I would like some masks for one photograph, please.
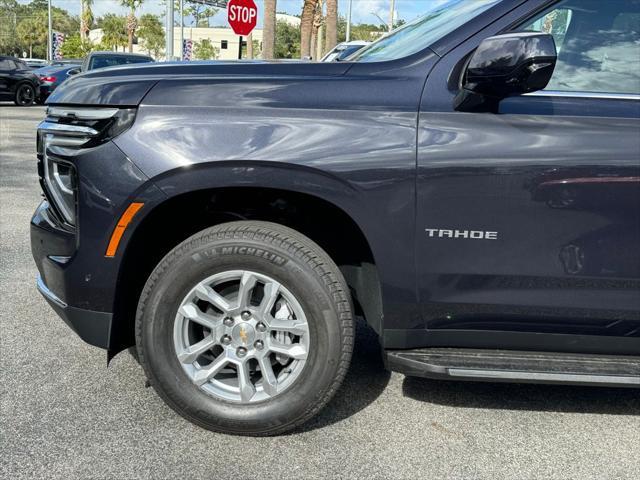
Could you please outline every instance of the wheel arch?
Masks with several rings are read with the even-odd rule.
[[[363,316],[378,334],[382,335],[382,288],[373,252],[365,234],[358,222],[345,209],[326,199],[316,195],[291,189],[244,185],[210,187],[187,190],[188,182],[170,182],[182,188],[167,188],[167,181],[159,181],[159,187],[174,194],[147,211],[129,235],[123,248],[114,303],[109,352],[109,357],[134,344],[135,313],[140,292],[153,269],[170,250],[193,234],[208,227],[235,220],[259,220],[275,222],[292,228],[307,236],[323,248],[339,266],[350,288],[356,313]]]

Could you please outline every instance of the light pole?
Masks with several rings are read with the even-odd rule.
[[[173,60],[174,54],[173,50],[174,50],[174,0],[168,0],[166,4],[167,5],[166,16],[166,61],[170,61]]]
[[[352,8],[352,0],[349,0],[348,9],[347,21],[346,30],[346,41],[349,42],[350,40],[351,32],[351,28]]]
[[[183,16],[184,8],[183,10],[184,4],[184,0],[180,0],[180,27],[181,25],[180,32],[180,59],[183,60],[184,58],[184,14]]]
[[[395,0],[390,0],[390,5],[389,28],[389,32],[393,31],[395,8]]]
[[[48,46],[47,51],[48,49],[48,61],[52,63],[53,57],[53,53],[52,48],[53,50],[52,33],[52,17],[51,0],[48,0],[48,40],[47,44]]]

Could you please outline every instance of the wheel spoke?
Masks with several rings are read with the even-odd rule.
[[[309,356],[311,327],[301,305],[289,289],[273,278],[261,273],[239,269],[219,272],[201,280],[182,301],[175,319],[173,331],[174,349],[177,360],[191,381],[205,392],[223,400],[248,404],[259,402],[278,396],[298,379]],[[258,306],[254,300],[260,298]]]
[[[274,353],[279,354],[283,354],[293,359],[300,360],[306,359],[308,354],[306,347],[304,345],[298,344],[286,345],[275,342],[270,342],[269,350]]]
[[[202,300],[209,302],[213,305],[221,310],[225,313],[231,310],[231,306],[227,300],[227,299],[222,296],[209,286],[201,284],[197,286],[195,292],[197,297]]]
[[[195,344],[185,348],[182,352],[178,353],[179,362],[191,364],[201,355],[205,352],[213,347],[216,343],[216,341],[212,334],[207,336]]]
[[[267,323],[270,330],[285,331],[299,336],[304,335],[308,333],[308,325],[306,322],[297,320],[289,319],[281,319],[270,316],[266,316],[265,319]]]
[[[179,313],[186,318],[199,324],[211,330],[212,332],[217,334],[216,329],[222,325],[222,321],[214,316],[201,312],[195,305],[191,304],[187,304],[180,307]]]
[[[242,277],[240,281],[240,287],[238,293],[237,308],[245,308],[250,306],[251,293],[257,282],[257,278],[254,273],[248,272],[244,272]]]
[[[259,313],[263,318],[268,317],[270,313],[277,298],[279,294],[280,288],[280,283],[273,281],[264,284],[264,294],[263,298],[259,307]]]
[[[258,359],[259,364],[262,376],[262,385],[264,392],[271,396],[275,396],[277,393],[277,380],[273,371],[269,355],[264,355]]]
[[[249,402],[256,392],[255,388],[251,381],[250,377],[249,366],[248,362],[242,362],[237,365],[238,379],[238,385],[239,387],[241,400],[244,402]]]
[[[193,380],[197,385],[201,386],[208,382],[208,381],[222,370],[222,369],[229,361],[228,357],[224,353],[219,356],[209,365],[207,367],[197,371],[193,376]]]

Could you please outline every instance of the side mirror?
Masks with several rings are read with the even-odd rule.
[[[81,72],[79,67],[71,69],[66,73],[69,75],[75,75]]]
[[[552,35],[538,32],[521,32],[499,35],[485,39],[472,55],[463,73],[460,91],[454,101],[454,109],[461,111],[485,111],[497,113],[499,104],[502,99],[544,89],[551,79],[557,60],[555,42]]]

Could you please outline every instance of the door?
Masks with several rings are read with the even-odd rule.
[[[418,291],[427,338],[435,344],[503,348],[528,348],[575,351],[638,352],[640,334],[640,1],[562,0],[541,11],[534,10],[543,2],[528,1],[529,12],[516,20],[506,18],[502,24],[517,25],[508,29],[493,26],[451,51],[436,66],[425,87],[419,123],[416,256],[418,271]],[[453,112],[452,103],[465,60],[484,37],[510,30],[535,30],[554,34],[559,57],[550,85],[543,91],[502,101],[499,114]]]
[[[0,95],[5,95],[10,93],[11,78],[12,72],[15,68],[13,60],[0,58]]]

